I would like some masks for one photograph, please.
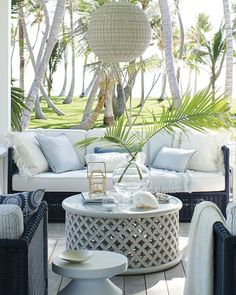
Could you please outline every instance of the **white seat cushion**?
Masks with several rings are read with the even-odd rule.
[[[221,191],[225,190],[225,176],[221,173],[216,173],[200,172],[187,170],[186,173],[180,173],[173,171],[151,168],[150,177],[149,190],[155,192],[173,193],[176,192],[193,192],[216,191]]]
[[[13,189],[17,191],[35,190],[39,188],[45,188],[46,191],[52,191],[73,192],[88,191],[87,169],[83,169],[85,170],[71,171],[57,174],[50,172],[41,173],[34,176],[28,178],[27,180],[18,174],[13,175]],[[203,172],[189,171],[190,178],[191,184],[191,191],[197,192],[206,191],[221,191],[225,189],[225,178],[223,174],[219,173],[211,173]],[[176,175],[180,174],[182,173],[172,173],[166,170],[161,170],[163,174],[165,172],[171,188],[173,181],[176,181]],[[106,190],[113,190],[112,173],[107,173],[107,181]],[[149,176],[154,178],[155,183],[163,180],[158,177],[157,173],[158,169],[152,168]],[[170,192],[175,192],[173,191],[167,191]]]
[[[66,172],[58,174],[50,172],[43,173],[30,177],[26,180],[18,174],[13,175],[13,190],[19,191],[34,190],[39,188],[43,188],[47,191],[70,192],[75,192],[88,191],[87,169],[79,170]],[[112,179],[112,173],[107,173],[107,190],[111,190],[113,188]]]

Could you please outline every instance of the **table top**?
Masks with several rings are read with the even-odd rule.
[[[106,211],[108,210],[101,205],[103,204],[83,204],[82,198],[80,194],[66,198],[62,203],[62,207],[68,212],[83,215],[85,216],[109,218],[128,218],[133,217],[135,218],[140,217],[144,217],[159,216],[167,214],[178,211],[182,208],[182,202],[178,199],[174,197],[171,197],[169,203],[159,204],[159,207],[154,209],[140,208],[135,208],[131,205],[126,208],[119,209],[121,208],[116,207],[111,211]]]
[[[82,262],[69,262],[58,257],[54,258],[52,264],[52,268],[54,272],[62,276],[73,278],[79,278],[83,279],[90,278],[108,278],[116,275],[125,272],[127,268],[128,262],[127,258],[123,255],[118,253],[107,251],[99,251],[95,250],[92,257],[86,261]]]

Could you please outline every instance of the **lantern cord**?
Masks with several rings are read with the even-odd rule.
[[[124,86],[122,82],[122,76],[121,76],[119,64],[118,65],[114,63],[113,64],[115,71],[118,81],[118,83],[119,83],[121,87],[122,95],[124,106],[125,113],[128,121],[129,127],[131,124],[131,118],[129,116],[126,105],[126,97],[124,89]]]

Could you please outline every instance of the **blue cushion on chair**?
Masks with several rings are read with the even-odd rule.
[[[25,223],[29,223],[28,222],[31,217],[37,210],[43,198],[45,190],[41,189],[39,189],[35,191],[25,192],[16,193],[14,194],[0,195],[0,204],[13,204],[17,205],[21,208],[24,218]]]

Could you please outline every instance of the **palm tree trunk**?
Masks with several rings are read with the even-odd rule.
[[[94,101],[99,87],[99,84],[101,76],[102,70],[100,70],[95,72],[97,76],[95,77],[94,78],[94,83],[88,98],[87,103],[85,108],[84,113],[82,120],[83,123],[89,116],[91,114]]]
[[[19,50],[20,68],[19,85],[19,86],[23,91],[24,89],[24,80],[25,64],[24,47],[24,35],[22,23],[22,17],[24,17],[25,16],[20,13],[19,18],[19,23],[18,21],[19,27]]]
[[[85,96],[85,78],[87,65],[88,57],[88,53],[86,52],[85,51],[84,58],[83,72],[82,77],[82,90],[80,96],[81,98]]]
[[[98,74],[98,71],[95,71],[93,76],[89,84],[85,90],[84,95],[85,97],[88,96],[89,93],[94,84],[94,80],[95,81]]]
[[[105,101],[107,97],[107,91],[101,89],[99,93],[99,96],[97,104],[94,110],[91,114],[85,121],[78,125],[72,127],[72,129],[79,129],[88,130],[92,128],[102,110],[103,110]]]
[[[60,30],[61,23],[63,19],[65,8],[65,0],[58,0],[57,3],[50,32],[46,48],[45,49],[43,56],[36,73],[35,77],[28,94],[28,98],[26,102],[26,104],[29,110],[24,110],[22,114],[22,125],[23,129],[27,128],[29,124],[30,119],[32,110],[34,105],[37,93],[37,92],[44,77],[49,60],[53,49],[57,41]]]
[[[126,85],[123,90],[123,84],[122,86],[120,82],[117,85],[117,96],[114,95],[113,98],[113,109],[115,118],[117,118],[124,114],[126,107],[125,103],[126,103],[129,97],[132,89],[133,89],[138,72],[137,70],[132,72],[129,75],[128,81]],[[126,100],[125,102],[123,96],[123,91],[124,91],[125,100]],[[134,63],[136,61],[134,61],[130,63]]]
[[[36,67],[38,67],[43,55],[43,52],[47,42],[48,37],[50,30],[50,20],[49,15],[45,2],[45,0],[39,0],[39,1],[43,8],[45,21],[45,30],[43,35],[43,39],[42,39],[38,53],[37,59],[36,62]]]
[[[223,0],[224,18],[225,22],[226,42],[226,70],[225,89],[225,93],[230,102],[231,104],[232,102],[232,97],[233,77],[233,40],[231,23],[230,12],[229,1],[227,0]]]
[[[74,40],[73,15],[73,5],[72,1],[74,0],[69,0],[69,4],[70,20],[70,26],[71,34],[70,32],[71,42],[71,51],[72,55],[71,66],[72,74],[71,81],[70,90],[67,96],[63,102],[64,104],[68,104],[72,103],[74,94],[75,82],[75,45]]]
[[[178,60],[181,60],[182,62],[184,50],[184,41],[185,37],[183,24],[181,16],[179,9],[179,0],[175,0],[175,3],[177,11],[179,25],[180,31],[180,45],[178,55]],[[178,84],[179,84],[180,80],[180,74],[181,66],[179,65],[177,69],[177,73],[176,76]]]
[[[30,56],[31,61],[35,74],[37,73],[37,68],[34,56],[33,50],[30,43],[29,37],[26,26],[25,19],[22,19],[22,26],[27,46]],[[58,115],[64,115],[64,113],[58,108],[56,106],[51,100],[46,93],[42,85],[42,83],[41,82],[39,88],[47,103],[48,103],[48,107],[52,108],[53,111]],[[44,119],[46,118],[42,111],[39,103],[40,103],[39,99],[38,99],[38,103],[37,105],[35,104],[37,108],[37,116],[39,120],[41,118]],[[23,10],[21,10],[21,14],[24,14]],[[41,58],[38,56],[37,60],[39,60]],[[37,92],[37,94],[36,98],[38,98],[39,97]],[[40,112],[39,110],[40,107]]]
[[[114,115],[113,110],[112,99],[113,95],[114,87],[112,87],[108,90],[107,95],[107,97],[105,103],[105,108],[103,121],[105,126],[111,126],[114,122]]]
[[[62,89],[59,95],[60,96],[65,96],[65,93],[67,84],[68,68],[68,48],[66,45],[64,52],[64,80]]]
[[[11,66],[11,73],[13,73],[13,66],[12,68],[13,64],[13,59],[16,46],[16,37],[18,33],[18,27],[14,28],[13,26],[14,33],[12,37],[12,41],[10,42],[12,43],[11,48],[12,48],[11,55],[11,64],[10,62]]]
[[[63,55],[64,53],[64,80],[62,89],[59,95],[60,96],[65,96],[65,94],[67,83],[68,67],[68,47],[66,43],[65,47]],[[65,26],[63,21],[62,25],[63,37],[65,34]]]
[[[181,100],[180,94],[177,81],[176,78],[174,66],[174,62],[172,50],[172,27],[170,14],[169,9],[168,0],[159,0],[159,3],[162,21],[163,37],[165,52],[165,59],[167,74],[169,82],[169,85],[172,97],[173,105],[174,107],[180,104]]]
[[[145,71],[141,70],[141,86],[140,84],[141,88],[141,94],[140,101],[138,106],[142,106],[144,102],[145,97],[144,86],[145,81],[143,80],[145,79],[144,76],[144,72]],[[140,62],[141,62],[143,61],[142,56],[140,58]]]
[[[158,101],[163,101],[164,99],[165,92],[166,88],[166,78],[167,80],[166,72],[163,72],[162,75],[162,80],[161,85],[162,85],[161,89],[161,93],[159,98]]]
[[[34,113],[35,111],[35,119],[41,119],[45,120],[47,119],[42,110],[39,99],[39,98],[38,94],[35,100]]]

